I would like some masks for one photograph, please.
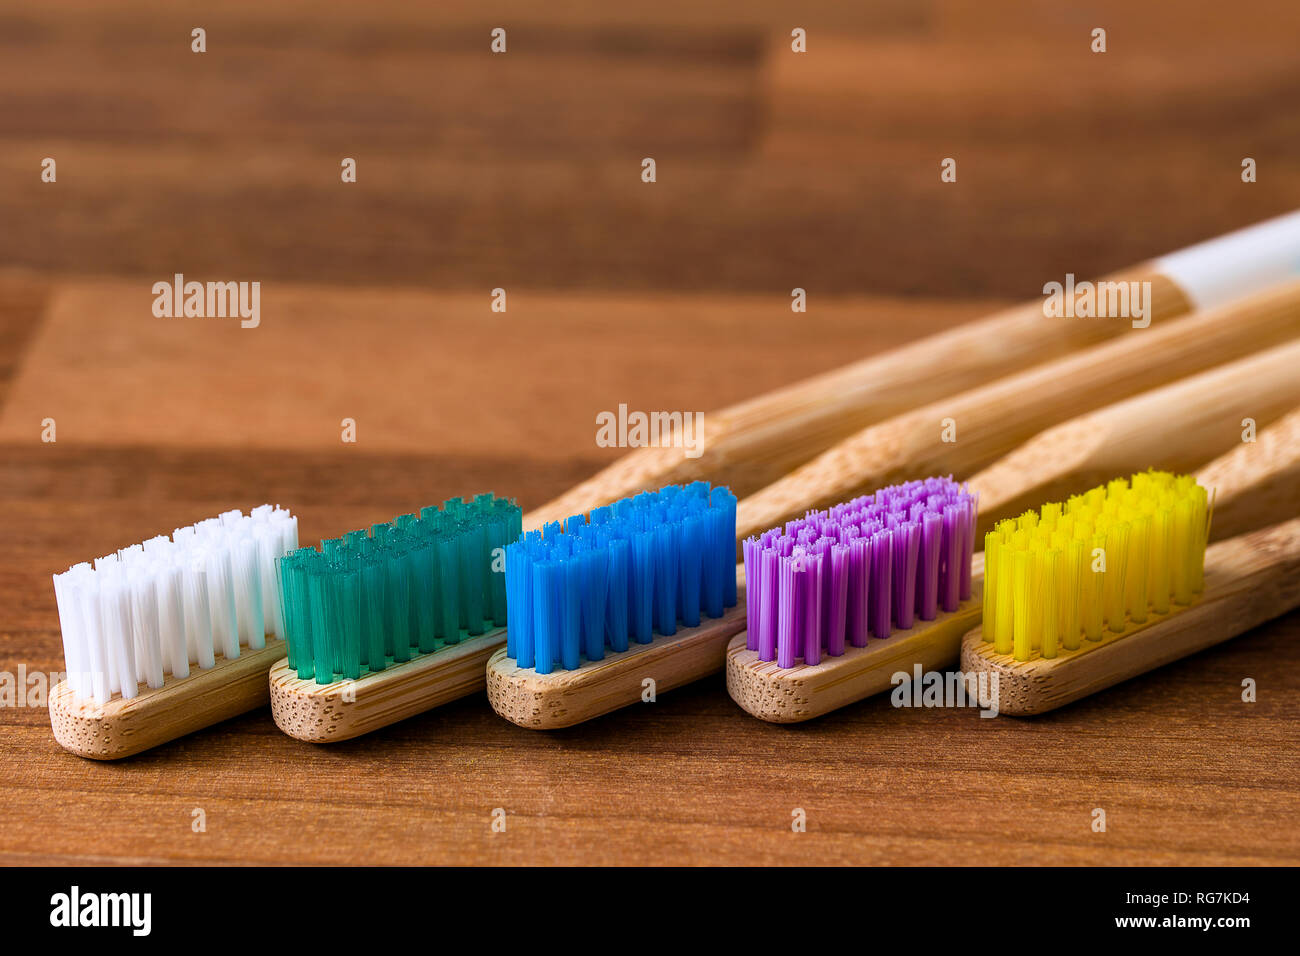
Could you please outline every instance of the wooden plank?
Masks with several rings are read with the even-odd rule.
[[[40,272],[0,283],[0,673],[62,669],[51,571],[224,509],[280,500],[300,514],[304,542],[369,524],[451,495],[491,489],[540,505],[608,461],[584,422],[614,394],[634,405],[710,409],[1037,294],[1048,277],[1096,275],[1300,205],[1300,120],[1294,64],[1294,2],[1188,0],[1174,17],[1160,6],[1098,0],[1087,11],[1008,0],[892,0],[868,4],[666,0],[552,5],[506,0],[487,15],[476,0],[402,6],[234,0],[202,15],[211,37],[206,61],[187,52],[196,14],[166,0],[74,1],[0,12],[0,262]],[[0,863],[907,863],[1300,864],[1300,769],[1292,716],[1300,685],[1300,614],[1294,614],[1033,721],[981,720],[975,710],[896,710],[884,694],[792,728],[754,721],[728,698],[720,675],[577,727],[530,735],[472,697],[325,750],[288,738],[263,710],[110,766],[77,759],[57,746],[42,706],[0,706]],[[178,270],[196,278],[266,282],[265,326],[250,333],[153,322],[148,286]],[[360,407],[360,446],[339,446],[335,403]],[[1094,25],[1108,28],[1112,52],[1089,59],[1079,45]],[[489,62],[485,31],[509,27],[511,53]],[[486,312],[487,291],[509,288],[509,322]],[[337,182],[340,157],[362,159],[355,189]],[[793,317],[787,299],[796,284],[810,290],[810,313]],[[938,182],[937,157],[959,157],[959,184]],[[39,443],[39,419],[57,411],[60,443]],[[786,53],[793,25],[809,29],[809,54]],[[59,157],[58,185],[38,181],[41,157]],[[659,158],[659,183],[640,184],[639,160]],[[1260,160],[1260,182],[1239,182],[1243,155]],[[1093,807],[1107,809],[1108,833],[1091,832]],[[808,811],[807,833],[790,832],[793,809]],[[1258,681],[1258,702],[1240,701],[1244,678]],[[507,832],[491,833],[493,808],[507,811]],[[472,392],[486,374],[505,385]]]
[[[490,24],[468,7],[430,13],[240,5],[211,19],[212,49],[199,57],[186,46],[192,13],[154,4],[134,20],[96,8],[10,14],[0,85],[9,92],[0,153],[0,261],[68,274],[201,272],[226,277],[409,285],[660,290],[883,292],[1024,299],[1041,288],[1044,275],[1095,275],[1300,205],[1294,70],[1284,3],[1230,20],[1201,1],[1176,18],[1151,16],[1114,1],[1095,9],[1113,35],[1111,52],[1094,56],[1080,39],[1091,26],[1060,11],[1022,9],[1024,4],[981,5],[978,19],[950,4],[891,3],[837,11],[825,4],[808,10],[809,53],[789,52],[790,11],[775,3],[697,13],[684,3],[594,14],[568,10],[544,26],[522,12],[513,51],[493,58],[483,41]],[[359,158],[359,180],[347,188],[337,179],[341,156]],[[61,163],[58,184],[39,182],[39,162],[49,155]],[[641,184],[638,163],[649,154],[660,162],[658,183]],[[1240,183],[1240,161],[1249,154],[1261,164],[1258,184]],[[959,159],[959,183],[939,182],[938,160]],[[1051,241],[1062,222],[1070,222],[1070,246]]]
[[[575,296],[508,288],[506,313],[492,313],[490,292],[449,294],[393,290],[343,290],[266,283],[261,290],[261,325],[243,330],[236,319],[159,319],[152,314],[152,280],[67,283],[60,290],[0,413],[0,441],[27,442],[39,439],[41,419],[55,417],[60,444],[262,448],[276,453],[329,450],[347,453],[526,458],[557,463],[577,455],[597,461],[615,458],[620,450],[596,446],[596,415],[624,403],[632,410],[708,411],[838,365],[864,352],[863,325],[873,326],[872,345],[922,336],[981,314],[980,305],[878,299],[814,300],[807,314],[791,313],[789,291],[760,296]],[[356,445],[343,446],[341,421],[356,420]],[[780,347],[796,328],[802,344],[796,351]]]

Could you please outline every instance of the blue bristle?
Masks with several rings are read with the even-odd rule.
[[[644,531],[635,534],[631,541],[630,570],[630,589],[629,598],[631,621],[631,636],[639,644],[649,643],[653,636],[653,596],[654,574],[653,551],[653,533]]]
[[[518,625],[512,620],[507,632],[518,631],[517,653],[515,657],[522,667],[533,667],[535,659],[535,627],[532,623],[534,616],[531,611],[535,601],[534,586],[535,580],[534,569],[530,563],[523,563],[520,568],[520,581],[519,592],[522,596],[521,603],[509,605],[520,609]],[[507,555],[507,568],[511,558]]]
[[[550,563],[541,563],[533,565],[533,613],[534,617],[533,636],[533,648],[534,666],[538,673],[551,673],[553,660],[554,635],[553,631],[554,615],[553,611],[554,599],[553,586],[555,565]]]
[[[676,633],[677,606],[679,539],[676,526],[669,524],[658,525],[653,534],[654,566],[654,630],[661,635],[670,636]]]
[[[563,603],[561,621],[562,630],[560,658],[563,667],[570,670],[578,668],[580,661],[582,598],[582,568],[576,558],[560,565],[559,570],[562,576],[563,594]]]
[[[616,652],[626,651],[628,647],[629,622],[627,586],[618,586],[617,582],[627,582],[629,574],[630,548],[627,539],[617,539],[609,541],[609,553],[606,594],[607,620],[606,638],[611,649]]]
[[[584,636],[583,649],[588,660],[601,660],[604,655],[607,587],[606,583],[608,551],[592,548],[582,556],[581,563],[583,578],[582,586]]]
[[[506,558],[505,570],[506,598],[508,606],[521,607],[524,596],[520,587],[521,571],[523,567],[523,558],[518,556],[526,545],[523,540],[509,545],[505,548]],[[521,614],[518,622],[512,622],[507,632],[507,655],[512,659],[517,659],[519,634],[527,625],[529,617]]]
[[[506,548],[505,588],[510,618],[506,654],[521,667],[534,667],[539,673],[578,668],[583,660],[600,660],[609,652],[625,652],[632,641],[643,644],[676,633],[678,626],[697,627],[704,617],[720,618],[737,600],[734,568],[736,499],[727,488],[711,488],[706,481],[684,486],[669,486],[657,492],[645,492],[594,510],[586,520],[579,514],[525,534]]]
[[[680,584],[678,606],[682,621],[688,627],[698,626],[700,622],[703,546],[704,542],[703,531],[704,519],[698,515],[691,515],[684,520],[681,533]]]
[[[723,525],[723,514],[710,509],[705,515],[706,533],[706,558],[704,562],[702,585],[703,589],[702,600],[704,611],[709,617],[718,617],[723,613],[724,595],[723,574],[716,559],[716,553],[720,546],[720,539],[725,538],[727,533]]]
[[[734,606],[738,599],[737,579],[734,572],[735,552],[734,544],[737,500],[727,488],[716,488],[711,495],[711,511],[716,510],[721,513],[719,533],[722,541],[715,554],[723,587],[722,603],[726,607]]]

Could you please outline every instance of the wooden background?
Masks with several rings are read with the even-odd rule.
[[[0,19],[0,670],[62,669],[51,572],[225,509],[278,501],[299,512],[304,543],[459,494],[491,489],[536,506],[610,460],[593,442],[595,411],[617,407],[707,410],[1037,294],[1047,278],[1101,273],[1300,205],[1300,17],[1292,0],[1157,5],[938,0],[556,3],[349,4],[237,0],[205,13],[164,2],[21,4],[4,0]],[[982,720],[972,711],[899,711],[877,698],[802,727],[773,727],[748,718],[727,698],[721,676],[579,728],[540,736],[515,728],[473,698],[356,741],[319,749],[280,735],[267,712],[249,715],[120,764],[96,765],[63,753],[41,708],[0,708],[0,862],[1074,863],[1224,864],[1300,862],[1296,697],[1300,689],[1300,615],[1293,616],[1038,721]],[[192,279],[262,281],[262,327],[245,331],[229,320],[154,320],[150,286],[177,271]],[[509,53],[487,52],[493,26],[508,28]],[[791,287],[809,290],[808,314],[788,311]],[[791,27],[808,29],[808,54],[789,53]],[[1108,29],[1109,53],[1088,52],[1092,27]],[[341,157],[358,159],[359,182],[339,183]],[[508,313],[489,312],[489,289],[507,288]],[[208,53],[189,52],[191,27],[208,29]],[[341,418],[358,420],[358,444],[339,443]],[[657,158],[658,183],[639,182],[641,157]],[[939,161],[958,159],[958,183],[939,183]],[[1242,157],[1259,161],[1259,183],[1240,183]],[[1239,702],[1242,678],[1258,680],[1259,703]],[[58,160],[58,184],[39,182],[43,157]],[[1090,832],[1092,808],[1107,809],[1108,833]],[[507,809],[507,833],[489,832],[494,807]],[[793,808],[807,810],[808,833],[790,832]],[[57,420],[58,443],[39,441],[45,417]],[[190,832],[193,809],[206,811],[206,833]]]

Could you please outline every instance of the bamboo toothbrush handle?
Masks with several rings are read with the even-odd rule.
[[[343,679],[320,685],[313,678],[301,679],[283,657],[270,668],[268,682],[272,716],[277,726],[289,736],[312,743],[322,744],[349,740],[483,690],[487,661],[505,641],[505,629],[494,630],[387,667],[354,680]]]
[[[1275,419],[1300,401],[1300,339],[1290,343],[1144,393],[1044,431],[971,479],[971,489],[980,492],[980,536],[997,520],[1024,512],[1039,502],[1061,500],[1120,475],[1150,467],[1184,472],[1202,463],[1214,452],[1240,441],[1243,417],[1253,417],[1261,426]],[[1259,459],[1239,465],[1241,470],[1260,464]]]
[[[1215,538],[1230,537],[1265,525],[1280,515],[1300,514],[1300,406],[1258,433],[1254,442],[1241,442],[1238,446],[1207,465],[1197,474],[1198,482],[1214,492],[1214,511],[1210,534]]]
[[[115,760],[130,756],[267,704],[269,695],[267,675],[273,663],[287,652],[285,642],[268,635],[265,646],[256,650],[244,649],[238,658],[220,660],[211,669],[195,669],[185,678],[167,677],[161,688],[146,689],[132,699],[115,697],[102,706],[77,697],[66,681],[61,682],[51,691],[48,708],[55,739],[67,750],[82,757],[99,760]]]
[[[1239,303],[1193,316],[1159,329],[1134,330],[1123,338],[928,405],[860,431],[778,481],[740,502],[736,529],[740,539],[775,526],[810,509],[824,507],[890,483],[926,474],[968,474],[1004,455],[1041,430],[1070,417],[1287,340],[1300,320],[1300,282],[1292,282]],[[944,441],[945,422],[952,421],[956,441]],[[1043,320],[1066,324],[1080,320]]]
[[[1040,300],[993,317],[792,385],[706,416],[701,457],[687,459],[678,447],[636,450],[561,497],[525,516],[525,527],[532,529],[639,491],[700,477],[727,485],[742,497],[772,482],[836,442],[870,424],[1024,368],[1119,335],[1123,323],[1088,320],[1066,324],[1043,321]],[[1100,282],[1150,282],[1149,314],[1157,327],[1194,309],[1214,308],[1294,276],[1300,256],[1300,210],[1237,230],[1109,276]]]
[[[681,447],[637,449],[554,500],[525,515],[524,528],[532,530],[630,494],[668,484],[705,478],[743,495],[769,484],[831,445],[867,425],[1037,363],[1069,354],[1118,336],[1128,324],[1090,320],[1065,323],[1043,319],[1042,301],[1033,302],[843,367],[705,415],[701,456],[686,458]],[[1146,262],[1102,281],[1151,283],[1152,327],[1159,327],[1190,312],[1191,304],[1178,285]]]
[[[1175,609],[1169,617],[1103,645],[1068,657],[1017,662],[1008,655],[996,655],[977,629],[966,635],[962,645],[962,670],[967,673],[997,673],[999,711],[1013,715],[1031,715],[1049,711],[1186,656],[1235,637],[1300,605],[1300,517],[1290,521],[1211,545],[1206,551],[1204,592],[1191,607]]]

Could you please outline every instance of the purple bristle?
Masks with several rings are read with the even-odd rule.
[[[892,486],[822,511],[816,511],[743,542],[749,626],[747,645],[764,661],[774,661],[782,668],[819,663],[823,656],[842,656],[847,646],[866,647],[869,637],[888,638],[895,627],[905,630],[955,609],[970,596],[970,573],[977,499],[968,489],[950,478],[931,478]]]

